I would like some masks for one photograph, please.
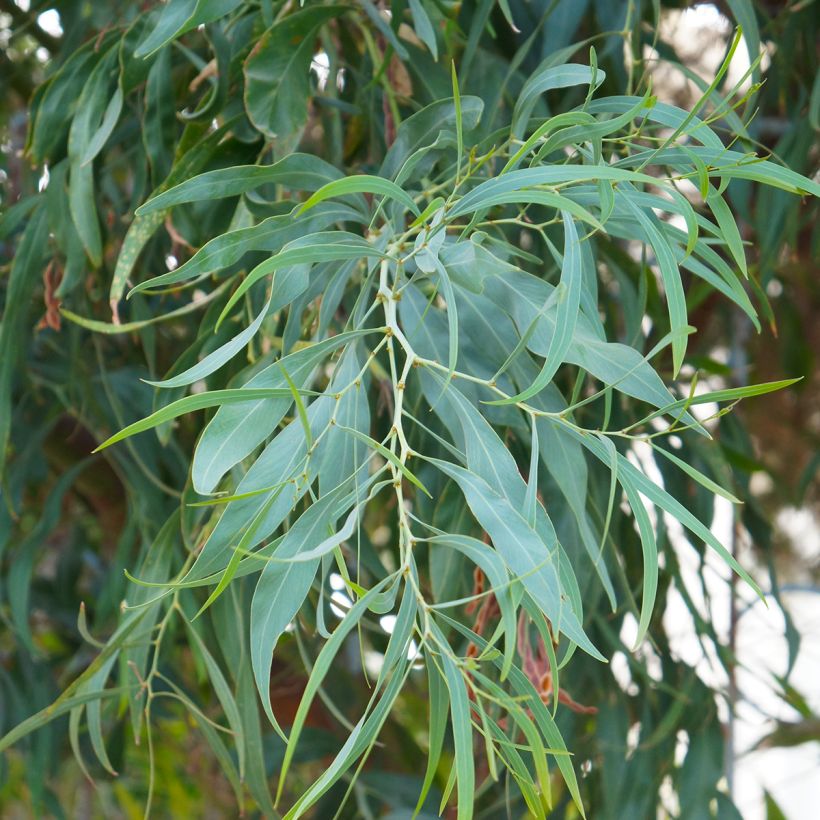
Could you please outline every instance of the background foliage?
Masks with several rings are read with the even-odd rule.
[[[690,71],[660,33],[671,4],[588,2],[410,2],[391,5],[253,2],[19,5],[4,1],[2,201],[3,309],[0,402],[4,503],[0,511],[3,746],[1,801],[21,814],[129,816],[149,805],[157,815],[277,811],[328,816],[436,816],[442,797],[457,816],[556,816],[649,817],[662,801],[676,817],[733,816],[722,720],[738,700],[733,643],[704,614],[712,549],[743,565],[779,606],[771,509],[812,499],[817,427],[812,420],[811,259],[817,257],[810,182],[820,103],[812,4],[726,4],[745,36],[722,44],[755,55],[748,77],[691,77],[699,95],[676,100],[697,118],[654,99],[655,58],[678,76]],[[715,690],[669,644],[672,599],[690,612],[702,649],[727,676]],[[804,381],[707,422],[713,441],[688,428],[762,383],[786,376]],[[739,498],[727,552],[708,530],[722,495]],[[785,677],[777,684],[809,729],[817,720]],[[90,455],[108,436],[132,423],[145,432]],[[48,7],[59,11],[62,35],[45,32],[36,16]],[[680,566],[687,548],[698,557],[696,588]],[[785,618],[792,663],[799,637]],[[740,585],[732,612],[755,595]],[[762,498],[751,478],[774,476]]]

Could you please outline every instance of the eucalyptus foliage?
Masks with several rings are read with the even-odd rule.
[[[718,786],[722,750],[713,693],[669,651],[660,614],[678,570],[667,522],[678,521],[697,550],[712,550],[758,594],[758,584],[708,527],[716,495],[734,502],[746,491],[715,432],[738,400],[786,387],[790,380],[698,391],[689,312],[712,292],[758,329],[761,292],[728,196],[753,182],[801,199],[819,194],[820,186],[776,161],[759,157],[738,114],[752,93],[721,84],[734,50],[760,46],[739,29],[715,78],[691,112],[659,101],[639,68],[624,76],[618,33],[549,49],[550,5],[504,60],[491,43],[515,26],[515,4],[413,2],[348,4],[173,0],[127,11],[64,56],[31,98],[26,158],[49,175],[47,186],[4,211],[2,229],[17,245],[5,292],[0,420],[10,509],[18,507],[29,476],[25,465],[50,429],[25,441],[31,410],[51,388],[104,453],[65,472],[46,503],[42,524],[80,473],[104,456],[126,490],[127,521],[90,628],[82,609],[78,629],[96,654],[80,649],[55,701],[9,729],[0,746],[6,748],[58,719],[83,772],[115,771],[109,744],[123,761],[123,731],[147,745],[150,770],[143,801],[168,792],[156,764],[173,703],[187,710],[240,804],[286,818],[378,811],[385,798],[399,816],[433,816],[449,805],[457,817],[544,816],[651,816],[667,777],[686,817],[736,811]],[[13,407],[11,389],[29,328],[27,307],[45,266],[52,325],[38,344],[70,359],[53,381],[38,375]],[[10,621],[35,663],[40,653],[28,622],[28,589],[39,533],[17,547],[7,589]],[[283,669],[304,669],[298,706],[283,716],[276,676]],[[404,745],[414,779],[402,790],[375,775],[387,751],[399,771]],[[624,651],[643,695],[620,691],[605,664]],[[675,735],[693,732],[683,767],[673,766]],[[622,644],[621,627],[630,612],[638,620],[634,646]],[[626,761],[627,732],[641,721],[639,749]],[[625,3],[614,28],[640,24]],[[330,728],[314,728],[318,709]]]

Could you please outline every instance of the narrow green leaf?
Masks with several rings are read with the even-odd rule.
[[[739,27],[726,55],[713,80],[707,89],[686,115],[683,120],[655,151],[656,154],[673,144],[681,134],[685,133],[688,126],[708,101],[712,93],[719,85],[728,70],[735,52],[742,38],[742,31]],[[649,163],[652,159],[648,159],[641,167]]]
[[[164,223],[165,211],[157,211],[145,216],[136,216],[130,226],[122,243],[109,290],[109,300],[116,323],[118,319],[117,306],[126,288],[129,277],[143,249],[159,227]],[[202,140],[194,145],[176,161],[170,173],[159,189],[170,187],[199,170],[215,152],[220,143],[235,124],[235,117],[228,120]]]
[[[261,399],[237,405],[226,405],[218,409],[197,443],[191,472],[194,489],[203,496],[211,494],[224,474],[248,455],[276,429],[292,403],[292,397],[277,360],[257,373],[246,382],[243,389],[268,388],[280,388],[287,392],[283,399]],[[300,386],[308,386],[312,375],[330,355],[351,342],[373,333],[384,333],[384,328],[366,328],[360,330],[348,331],[302,348],[281,359],[293,381]],[[256,489],[280,482],[281,476],[271,475],[252,487],[245,485],[245,489]]]
[[[641,98],[631,98],[637,101],[617,116],[606,120],[593,119],[592,123],[582,122],[564,127],[550,135],[540,147],[533,160],[533,164],[543,162],[552,153],[568,146],[598,141],[622,129],[638,117],[645,118],[649,116],[649,112],[657,103],[657,99],[648,92]],[[599,101],[588,100],[587,109],[592,108],[598,102],[606,104],[614,98],[605,98]],[[562,120],[563,115],[559,114],[546,124],[554,120],[563,125],[566,120]],[[580,116],[581,112],[568,112],[576,117]],[[592,116],[586,111],[585,116]],[[595,161],[600,161],[597,155]]]
[[[288,373],[283,363],[280,361],[279,366],[295,404],[305,435],[306,444],[308,451],[311,449],[313,440],[305,406],[302,400],[298,389]]]
[[[483,208],[497,196],[533,188],[540,185],[552,185],[602,180],[610,180],[616,182],[630,182],[657,185],[658,179],[636,171],[631,171],[611,165],[552,165],[515,170],[483,182],[462,197],[449,212],[449,217],[453,219]]]
[[[349,195],[355,193],[364,193],[382,196],[396,201],[408,208],[417,218],[420,214],[418,207],[410,196],[401,188],[390,180],[382,177],[370,175],[356,175],[333,181],[328,183],[318,190],[301,205],[295,215],[299,216],[319,203],[331,198]]]
[[[625,492],[639,531],[643,557],[642,597],[638,631],[635,642],[635,649],[643,640],[649,627],[654,608],[658,583],[658,552],[654,529],[637,488],[631,478],[622,471],[618,471],[618,478]]]
[[[446,268],[437,258],[435,264],[438,275],[438,279],[445,298],[448,326],[448,381],[445,385],[451,380],[457,365],[458,355],[458,334],[459,336],[457,305],[454,289]]]
[[[434,60],[438,60],[438,51],[435,33],[432,23],[421,1],[422,0],[409,0],[409,4],[413,18],[414,28],[419,38],[429,50]]]
[[[238,758],[240,779],[244,779],[245,767],[245,749],[244,732],[241,718],[235,697],[221,669],[208,648],[206,644],[193,625],[187,618],[183,618],[188,634],[197,651],[203,660],[210,680],[224,713],[234,737]]]
[[[745,278],[749,277],[742,239],[735,219],[727,203],[714,187],[709,185],[706,200],[721,230],[727,244],[729,251]]]
[[[428,683],[427,698],[429,705],[429,722],[427,764],[421,789],[414,813],[418,814],[426,800],[435,779],[441,757],[446,732],[449,703],[449,698],[445,681],[431,655],[426,652],[425,659]]]
[[[137,683],[133,685],[114,688],[101,691],[88,692],[65,697],[41,710],[20,723],[0,739],[0,753],[28,735],[52,722],[57,718],[70,712],[75,708],[100,699],[118,698],[133,693]]]
[[[672,415],[691,406],[707,403],[717,403],[725,401],[736,401],[773,392],[790,387],[800,381],[802,377],[782,380],[734,388],[728,388],[688,397],[673,402],[660,408],[644,418],[626,428],[627,431],[644,424],[662,415]]]
[[[548,65],[549,57],[527,80],[518,97],[513,111],[511,133],[519,139],[523,134],[530,116],[540,96],[549,90],[593,83],[600,85],[606,77],[605,73],[599,69],[594,76],[589,66],[577,64]]]
[[[627,198],[626,203],[642,228],[656,256],[667,299],[672,337],[673,377],[676,377],[683,363],[687,344],[687,338],[684,332],[688,319],[686,307],[686,299],[677,262],[668,243],[657,226],[657,218],[652,214],[648,214]]]
[[[432,498],[431,494],[421,482],[394,453],[384,446],[359,430],[352,428],[339,425],[339,429],[353,436],[366,443],[371,448],[375,450],[401,472],[404,477],[429,497]]]
[[[255,590],[251,610],[250,640],[251,644],[251,659],[258,692],[265,712],[273,728],[283,740],[288,741],[274,716],[270,696],[270,682],[272,654],[282,634],[301,608],[313,582],[319,563],[318,559],[311,562],[269,563],[263,569]],[[291,529],[277,551],[291,547],[298,533],[291,537]],[[321,521],[322,530],[326,524]]]
[[[568,789],[582,818],[586,816],[584,810],[576,777],[571,760],[559,730],[546,706],[530,680],[518,667],[514,664],[510,671],[509,680],[514,692],[518,694],[518,701],[522,706],[530,709],[539,729],[551,748],[556,751],[556,762],[563,776]],[[440,613],[441,618],[449,625],[479,647],[483,651],[487,646],[487,641],[456,620]],[[489,661],[500,668],[501,662],[498,657]]]
[[[255,542],[255,537],[261,523],[272,505],[277,499],[285,484],[281,484],[279,488],[272,491],[269,498],[252,519],[242,535],[236,547],[224,572],[220,578],[216,586],[202,605],[194,617],[194,621],[201,616],[219,597],[225,590],[236,575],[242,560]]]
[[[469,536],[458,534],[441,533],[429,539],[431,545],[449,549],[456,549],[482,570],[489,582],[488,592],[492,592],[496,599],[501,613],[501,623],[504,630],[505,642],[501,679],[505,680],[513,663],[516,646],[516,626],[515,603],[512,584],[505,564],[498,552],[480,540]]]
[[[17,365],[26,347],[26,321],[34,288],[41,277],[41,266],[48,248],[48,219],[42,198],[38,198],[39,203],[29,219],[24,232],[18,244],[6,284],[3,319],[0,325],[0,348],[3,352],[0,362],[0,476],[5,475],[5,468],[12,414],[12,380]]]
[[[117,777],[117,773],[111,762],[104,743],[102,724],[102,696],[87,703],[86,708],[88,732],[95,755],[104,769],[112,775]],[[77,690],[78,694],[96,692],[99,696],[105,691],[104,687],[112,668],[118,657],[118,653],[112,653],[94,674]]]
[[[569,213],[565,211],[562,214],[565,240],[562,270],[557,301],[556,328],[547,351],[544,365],[533,383],[525,390],[513,397],[491,401],[490,404],[512,404],[527,400],[541,391],[551,382],[558,369],[565,359],[573,339],[578,315],[583,284],[582,262],[578,236],[574,221]]]
[[[453,145],[455,124],[455,108],[453,99],[438,99],[403,120],[397,129],[395,141],[389,149],[379,170],[379,175],[393,180],[400,184],[409,177],[418,163],[434,149]],[[478,96],[462,96],[461,101],[463,131],[469,132],[477,126],[483,111],[484,103]]]
[[[709,529],[701,521],[665,490],[657,485],[622,455],[619,454],[619,479],[623,483],[622,475],[626,474],[632,481],[635,488],[650,501],[674,517],[697,537],[715,550],[720,556],[750,587],[759,596],[763,596],[757,583]],[[587,448],[603,461],[607,459],[606,452],[600,443],[591,437],[579,437]]]
[[[523,205],[534,204],[547,206],[564,212],[568,212],[580,220],[589,224],[597,230],[603,230],[603,225],[593,214],[573,199],[554,192],[537,189],[526,189],[512,192],[503,192],[486,198],[483,207],[489,207],[504,204],[512,204]]]
[[[258,331],[262,323],[270,311],[271,302],[269,298],[255,319],[249,326],[216,350],[206,356],[196,364],[175,376],[161,381],[144,380],[154,387],[170,389],[188,385],[203,379],[223,366],[248,344]]]
[[[697,171],[692,172],[690,152],[694,154],[708,166],[710,176],[716,176],[725,181],[733,179],[744,179],[781,189],[800,196],[820,196],[820,184],[809,178],[781,165],[760,158],[752,154],[747,154],[716,147],[687,146],[685,151],[682,147],[670,147],[659,153],[652,151],[639,152],[618,162],[615,167],[625,165],[642,167],[650,162],[669,165],[680,169],[683,176],[697,175]]]
[[[371,698],[366,715],[353,728],[339,752],[332,762],[299,799],[285,816],[283,820],[295,820],[300,817],[340,778],[355,759],[371,748],[390,712],[412,667],[408,663],[402,673],[394,673],[380,700],[374,705],[375,693]]]
[[[702,486],[711,492],[724,498],[734,504],[741,504],[742,502],[727,490],[718,484],[688,463],[676,456],[668,450],[657,445],[653,442],[653,452],[659,453],[677,466]]]
[[[266,184],[275,183],[294,190],[314,191],[326,184],[341,177],[341,173],[333,166],[316,156],[300,153],[293,153],[270,165],[250,165],[216,169],[195,176],[157,194],[137,209],[136,215],[145,215],[158,210],[166,210],[181,204],[205,200],[211,200],[240,195]]]
[[[387,648],[384,654],[382,665],[374,690],[378,691],[384,682],[397,666],[407,659],[419,607],[416,592],[409,584],[405,584],[402,598]],[[367,591],[357,585],[353,588],[360,597],[366,595]]]
[[[123,107],[124,97],[122,87],[118,85],[107,105],[100,125],[88,141],[87,146],[81,157],[81,164],[85,166],[92,162],[104,147],[116,125]]]
[[[460,181],[461,175],[461,166],[464,147],[463,142],[463,122],[460,93],[457,74],[455,65],[455,61],[451,61],[451,75],[455,113],[456,137],[457,145],[456,170],[455,185],[457,186]]]
[[[135,57],[146,58],[178,37],[199,26],[215,21],[228,14],[241,4],[241,0],[175,0],[164,5],[158,19],[156,26],[135,51]]]
[[[383,579],[368,591],[366,595],[355,602],[319,652],[307,683],[294,719],[281,767],[277,792],[277,803],[281,795],[295,750],[313,700],[346,638],[365,613],[371,600],[381,591],[394,576],[390,575]]]
[[[110,323],[86,318],[64,308],[60,309],[60,314],[70,321],[93,332],[109,335],[117,335],[131,333],[154,324],[168,321],[201,309],[222,295],[230,285],[230,281],[227,281],[200,299],[195,299],[179,308],[165,313],[158,313],[143,319],[128,322]]]
[[[135,434],[152,428],[185,414],[202,409],[234,403],[247,402],[255,400],[288,397],[293,397],[289,388],[241,388],[210,391],[192,395],[168,404],[149,416],[128,426],[96,447],[93,452],[97,452]],[[314,392],[302,390],[303,395],[319,395]]]
[[[525,499],[524,512],[524,516],[528,523],[533,529],[536,525],[536,513],[537,503],[538,481],[539,437],[537,432],[535,418],[532,419],[532,427],[530,464],[527,482],[527,491]]]
[[[553,543],[546,544],[538,533],[529,526],[518,511],[480,478],[463,468],[437,459],[427,458],[436,467],[458,483],[473,514],[488,534],[514,576],[518,578],[551,622],[556,633],[561,632],[594,658],[605,660],[586,635],[578,618],[569,604],[567,593],[563,590],[559,571],[558,546],[553,530]]]
[[[307,218],[297,222],[289,215],[268,217],[256,225],[230,230],[210,240],[187,261],[174,270],[139,283],[129,291],[129,299],[134,293],[159,289],[204,277],[239,262],[246,253],[257,251],[277,253],[289,242],[343,220],[362,221],[354,210],[345,205],[335,203],[327,206],[320,206]],[[136,219],[150,220],[156,215],[152,213]]]
[[[461,673],[450,656],[443,652],[440,657],[443,667],[450,703],[450,709],[455,752],[455,764],[457,783],[457,820],[470,820],[473,816],[475,781],[475,771],[473,755],[472,732],[469,701],[467,695],[467,688]]]
[[[245,739],[246,771],[246,779],[249,791],[266,818],[274,819],[278,817],[272,803],[265,758],[265,748],[252,670],[247,656],[246,639],[247,621],[243,619],[241,609],[238,614],[238,621],[244,628],[234,640],[242,649],[235,673],[237,680],[237,702],[242,720]]]
[[[418,227],[428,220],[445,204],[445,199],[442,197],[436,197],[428,203],[428,204],[420,214],[413,221],[410,226],[411,228]]]
[[[381,257],[383,254],[366,241],[357,235],[341,231],[326,231],[307,235],[292,241],[280,252],[256,266],[244,279],[228,300],[217,321],[217,328],[233,307],[256,282],[282,268],[292,268],[290,276],[294,266],[311,265],[321,262],[327,262],[365,258],[369,256]]]
[[[583,111],[575,111],[571,112],[564,112],[550,118],[539,126],[523,143],[519,149],[513,154],[501,170],[499,176],[517,167],[520,161],[524,157],[542,140],[549,134],[562,128],[575,125],[589,127],[597,122],[596,118]]]

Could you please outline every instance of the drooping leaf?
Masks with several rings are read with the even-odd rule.
[[[206,496],[211,493],[222,476],[246,456],[274,430],[293,401],[279,363],[275,362],[254,375],[241,389],[274,389],[282,391],[283,398],[255,400],[247,393],[247,400],[234,408],[229,405],[219,409],[201,436],[194,454],[192,469],[192,481],[196,491]],[[298,350],[281,359],[290,377],[299,388],[304,386],[315,369],[333,352],[351,341],[379,331],[363,329],[340,334]]]
[[[458,482],[473,513],[488,533],[510,569],[550,620],[556,632],[562,632],[580,647],[599,660],[605,660],[585,634],[577,616],[570,607],[559,577],[556,539],[551,543],[545,543],[537,532],[528,525],[517,510],[479,478],[463,468],[437,459],[430,459],[437,468]]]
[[[525,390],[513,397],[497,401],[494,403],[515,403],[529,399],[545,387],[552,379],[565,358],[573,341],[576,323],[580,307],[582,284],[581,255],[577,230],[570,214],[564,210],[562,214],[565,234],[565,243],[561,279],[558,286],[555,322],[556,330],[551,339],[545,358],[544,366],[533,383]]]
[[[603,82],[606,76],[604,72],[599,70],[594,76],[589,66],[575,64],[567,64],[555,66],[547,64],[536,70],[529,78],[525,84],[517,100],[512,119],[512,133],[517,137],[521,137],[534,107],[540,95],[551,89],[564,88],[577,85],[594,83],[596,86]]]
[[[315,191],[324,185],[341,177],[340,172],[333,166],[317,157],[306,154],[293,153],[268,166],[259,165],[237,166],[202,173],[185,180],[151,198],[137,209],[137,215],[145,215],[158,210],[164,210],[186,203],[240,195],[266,184],[278,184],[294,190]]]

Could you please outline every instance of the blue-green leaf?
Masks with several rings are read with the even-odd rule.
[[[428,458],[431,463],[458,483],[473,514],[489,535],[511,571],[521,582],[551,622],[556,633],[561,632],[596,659],[605,660],[586,635],[578,618],[572,609],[559,577],[558,543],[553,530],[551,543],[545,543],[537,531],[531,528],[517,510],[482,479],[461,467],[438,459]]]
[[[533,383],[523,391],[515,396],[490,402],[494,404],[508,404],[524,401],[537,394],[552,380],[560,365],[564,362],[573,340],[580,307],[581,293],[583,285],[582,265],[578,234],[574,221],[569,213],[564,211],[562,215],[565,239],[561,278],[559,283],[555,324],[556,329],[551,339],[546,354],[544,365]]]

